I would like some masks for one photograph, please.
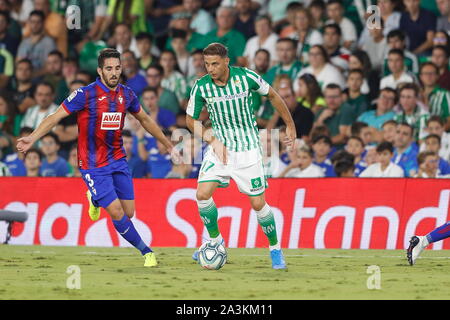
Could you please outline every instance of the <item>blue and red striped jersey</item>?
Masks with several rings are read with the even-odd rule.
[[[96,81],[73,92],[62,104],[63,108],[69,113],[77,112],[78,136],[78,164],[81,169],[91,169],[105,166],[126,156],[123,146],[122,133],[126,112],[138,113],[141,107],[138,99],[135,94],[129,87],[119,84],[116,90],[112,91],[101,82],[99,77]]]

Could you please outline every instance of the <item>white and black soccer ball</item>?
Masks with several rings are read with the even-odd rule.
[[[213,270],[217,270],[224,266],[226,262],[227,258],[227,253],[225,248],[222,244],[215,241],[209,241],[202,244],[199,249],[198,262],[203,268]]]

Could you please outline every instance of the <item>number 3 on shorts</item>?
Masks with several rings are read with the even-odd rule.
[[[87,179],[88,185],[91,189],[91,190],[96,196],[96,189],[92,186],[94,186],[94,181],[91,179],[90,174],[86,174],[85,177],[86,181]]]

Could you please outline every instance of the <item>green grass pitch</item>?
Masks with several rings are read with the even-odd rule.
[[[194,249],[184,248],[154,248],[160,265],[155,268],[143,268],[143,260],[134,248],[61,247],[0,245],[0,299],[118,299],[183,300],[188,299],[219,300],[336,299],[448,299],[450,295],[450,251],[425,251],[414,267],[408,266],[403,250],[334,250],[284,249],[288,270],[271,270],[268,249],[228,249],[228,262],[220,271],[204,270],[190,258]],[[71,274],[66,271],[70,265],[79,266],[81,289],[68,289],[66,283]],[[366,280],[373,275],[367,273],[368,267],[373,265],[380,267],[380,289],[368,289]]]

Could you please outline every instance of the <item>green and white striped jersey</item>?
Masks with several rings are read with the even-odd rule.
[[[191,91],[190,97],[186,112],[194,119],[198,119],[200,113],[205,105],[208,110],[214,134],[230,151],[248,151],[261,146],[260,145],[259,133],[252,106],[251,90],[261,95],[267,95],[271,86],[256,73],[246,68],[229,66],[230,73],[229,78],[225,86],[217,86],[208,74],[197,80]]]
[[[433,90],[428,97],[430,110],[431,115],[436,115],[440,116],[445,121],[450,115],[450,92],[438,86]]]

